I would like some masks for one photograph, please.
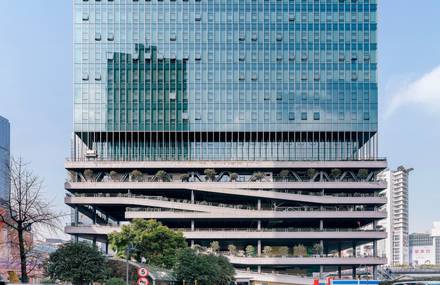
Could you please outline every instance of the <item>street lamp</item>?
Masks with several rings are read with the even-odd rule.
[[[130,242],[127,247],[125,251],[126,257],[126,285],[129,285],[129,267],[130,251],[131,253],[134,249],[133,245]]]

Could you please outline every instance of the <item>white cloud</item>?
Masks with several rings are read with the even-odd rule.
[[[385,117],[389,117],[398,109],[403,106],[412,104],[420,107],[430,112],[440,114],[440,65],[435,68],[417,79],[412,81],[402,83],[392,97],[389,105],[385,113]]]

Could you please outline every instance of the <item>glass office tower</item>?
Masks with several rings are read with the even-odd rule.
[[[306,264],[293,259],[287,263],[263,260],[263,248],[293,247],[296,243],[294,234],[270,239],[258,239],[258,232],[266,229],[270,232],[305,227],[322,231],[325,227],[375,228],[375,221],[385,216],[376,209],[386,201],[377,195],[383,184],[376,181],[376,175],[387,163],[377,157],[377,14],[377,0],[91,0],[74,0],[74,75],[74,130],[71,159],[65,164],[72,177],[66,187],[73,196],[66,198],[66,202],[74,207],[76,219],[80,212],[91,216],[94,224],[99,216],[105,223],[127,221],[135,217],[159,219],[170,227],[183,227],[190,242],[207,245],[214,239],[205,234],[194,238],[194,232],[214,228],[220,232],[240,228],[255,228],[255,236],[246,240],[224,236],[220,243],[224,252],[231,243],[244,250],[247,245],[255,246],[255,257],[230,257],[238,267],[289,272]],[[348,237],[340,239],[305,233],[307,246],[322,245],[322,256],[335,249],[340,256],[347,247],[352,248],[354,242]],[[375,231],[355,238],[357,244],[372,242],[384,237],[382,233]],[[355,216],[350,214],[324,219],[327,206],[338,211],[358,209]],[[299,220],[293,211],[315,208],[317,215]],[[105,236],[70,227],[70,233],[105,240]],[[133,202],[103,202],[98,199],[112,199],[112,195],[123,195]],[[373,257],[368,261],[343,266],[376,265],[383,261]],[[321,272],[327,264],[341,270],[342,262],[314,264]],[[237,213],[224,216],[226,207],[237,209]],[[80,195],[93,196],[79,202]]]
[[[8,199],[9,195],[10,187],[9,171],[10,151],[10,125],[8,120],[0,115],[0,201]]]

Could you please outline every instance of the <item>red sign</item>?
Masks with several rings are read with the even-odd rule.
[[[148,270],[145,268],[138,268],[137,273],[139,278],[140,277],[147,277],[149,274]]]
[[[138,285],[149,285],[149,282],[147,278],[145,277],[140,277],[137,282]]]

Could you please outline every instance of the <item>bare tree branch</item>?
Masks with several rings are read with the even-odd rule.
[[[56,230],[61,228],[61,217],[65,216],[62,212],[55,212],[52,202],[44,199],[42,194],[43,186],[43,180],[32,172],[27,163],[24,162],[22,158],[11,158],[10,164],[7,168],[7,173],[11,186],[8,200],[2,202],[2,207],[6,210],[0,210],[0,222],[4,223],[16,238],[11,240],[11,244],[18,243],[19,251],[19,257],[21,265],[21,280],[23,283],[28,282],[28,273],[38,266],[39,262],[32,250],[32,242],[29,237],[33,227],[38,226],[46,227],[50,230]]]

